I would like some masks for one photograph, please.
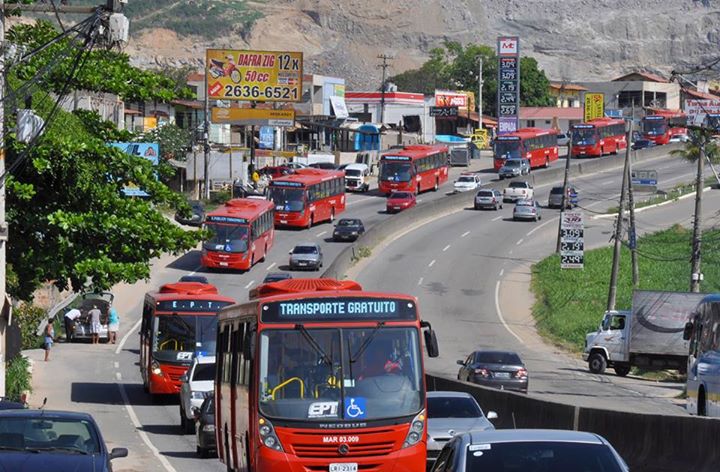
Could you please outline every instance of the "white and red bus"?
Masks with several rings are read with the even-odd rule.
[[[644,138],[654,142],[657,145],[667,144],[673,136],[687,134],[687,115],[681,111],[675,110],[658,109],[642,118],[642,133]]]
[[[557,140],[557,129],[522,128],[514,132],[497,136],[494,141],[494,168],[497,172],[504,164],[506,159],[517,159],[524,158],[529,160],[531,168],[543,167],[549,167],[550,163],[558,159],[559,155]]]
[[[218,455],[230,471],[279,471],[297,472],[316,471],[424,471],[426,462],[427,414],[423,356],[423,343],[430,357],[438,356],[437,340],[429,323],[421,321],[416,298],[410,295],[366,292],[355,281],[326,279],[292,279],[259,286],[250,302],[225,308],[219,316],[215,389],[215,418]]]
[[[169,395],[179,393],[181,384],[180,377],[185,374],[194,357],[198,355],[212,355],[216,349],[217,313],[221,308],[236,303],[234,299],[219,295],[217,288],[213,285],[194,282],[179,282],[161,286],[157,292],[147,292],[144,301],[140,333],[140,370],[145,391],[151,394]]]
[[[387,152],[380,157],[380,170],[378,178],[378,186],[381,193],[389,194],[393,191],[408,191],[416,194],[429,189],[437,190],[439,186],[448,180],[448,147],[444,145],[410,145],[403,148]]]
[[[573,158],[582,157],[599,157],[606,154],[615,154],[619,151],[626,149],[627,145],[624,120],[604,117],[591,120],[588,122],[572,125],[571,130],[572,142],[571,155]]]
[[[333,221],[336,216],[344,211],[346,204],[344,172],[338,171],[308,168],[296,170],[294,174],[275,179],[270,182],[269,193],[269,198],[275,205],[275,225],[310,228],[313,224],[323,221]]]
[[[212,237],[203,243],[201,263],[204,267],[249,270],[257,262],[263,262],[274,241],[274,203],[261,199],[232,199],[223,206],[207,214],[204,227],[212,233]]]

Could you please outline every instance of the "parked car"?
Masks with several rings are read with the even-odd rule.
[[[291,274],[287,272],[273,272],[266,275],[262,283],[264,284],[267,283],[276,282],[292,278]]]
[[[593,433],[559,430],[538,430],[508,429],[504,430],[476,431],[458,434],[445,445],[432,468],[432,472],[470,472],[485,471],[502,472],[537,471],[560,472],[628,472],[629,468],[621,457],[608,441],[601,436]]]
[[[475,173],[462,173],[454,183],[454,190],[457,192],[473,191],[477,189],[481,186],[481,180],[480,176]]]
[[[192,365],[181,378],[180,401],[180,424],[182,432],[186,434],[194,433],[195,423],[193,408],[199,408],[208,394],[213,391],[214,386],[215,368],[215,355],[211,356],[199,356],[194,359]]]
[[[527,220],[538,221],[542,219],[541,210],[539,203],[536,200],[529,199],[517,201],[513,210],[513,220]]]
[[[497,210],[503,208],[503,196],[497,189],[481,189],[476,194],[474,202],[474,209],[476,210],[490,208]]]
[[[637,140],[632,143],[631,149],[635,150],[642,149],[650,147],[654,147],[656,145],[653,141],[648,139],[643,138]]]
[[[261,175],[267,175],[269,178],[273,179],[282,177],[286,175],[294,173],[294,169],[287,166],[267,166],[256,171]]]
[[[458,373],[458,379],[464,381],[501,389],[517,391],[528,393],[528,372],[524,364],[515,352],[503,351],[480,350],[472,353],[464,360],[458,360],[457,364],[461,366]]]
[[[109,292],[86,292],[77,296],[69,305],[64,308],[62,319],[64,319],[64,314],[73,309],[77,309],[81,311],[81,316],[75,319],[72,324],[72,332],[71,341],[92,340],[92,319],[89,313],[96,305],[101,313],[100,319],[99,342],[108,341],[108,332],[109,310],[115,296]]]
[[[18,472],[57,471],[90,472],[109,472],[113,470],[111,460],[129,455],[127,448],[114,448],[109,452],[97,424],[90,414],[79,412],[53,411],[38,409],[12,409],[0,411],[0,470]]]
[[[673,135],[669,140],[670,143],[685,143],[689,141],[690,139],[688,135],[686,134],[676,134],[678,135]]]
[[[210,393],[204,400],[201,407],[193,410],[196,423],[196,454],[202,458],[206,458],[216,455],[215,421],[214,396]]]
[[[192,226],[201,226],[205,220],[205,209],[203,203],[197,200],[192,200],[187,202],[190,207],[190,214],[184,214],[179,211],[175,213],[175,220],[180,224]]]
[[[199,275],[183,275],[179,280],[179,282],[193,282],[197,283],[208,284],[208,280],[205,276]]]
[[[500,179],[509,178],[519,176],[526,175],[530,173],[530,166],[529,159],[507,159],[498,171],[498,175]]]
[[[526,181],[513,181],[503,190],[503,201],[512,202],[519,200],[530,199],[534,197],[534,190],[532,185]]]
[[[443,391],[433,391],[427,393],[428,423],[427,458],[429,466],[433,463],[442,448],[454,435],[470,431],[492,430],[495,426],[489,421],[498,417],[494,411],[489,411],[486,417],[476,400],[469,394],[465,392]]]
[[[556,186],[551,189],[548,199],[548,208],[558,208],[562,207],[563,203],[563,186]],[[566,199],[566,208],[572,208],[578,205],[578,194],[576,189],[572,186],[568,186],[568,195]]]
[[[386,206],[386,213],[393,213],[408,209],[416,205],[416,197],[412,192],[394,191],[387,197]]]
[[[19,409],[24,409],[28,406],[24,403],[12,401],[8,400],[4,398],[0,398],[0,410]]]
[[[309,167],[326,170],[336,170],[338,166],[331,162],[318,162],[316,163],[310,164]]]
[[[570,136],[567,134],[563,133],[559,133],[558,135],[557,133],[557,145],[560,146],[565,146],[569,145],[570,140]]]
[[[342,218],[337,221],[333,233],[333,241],[354,241],[366,231],[361,220],[356,218]]]
[[[295,246],[289,253],[289,266],[291,270],[305,269],[309,269],[317,271],[323,266],[323,255],[321,247],[315,243],[304,243]]]

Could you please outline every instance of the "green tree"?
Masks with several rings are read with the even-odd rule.
[[[142,142],[153,142],[159,144],[161,157],[165,159],[185,160],[187,151],[191,144],[192,135],[190,131],[183,129],[172,123],[168,123],[146,132],[142,137]]]
[[[670,152],[671,155],[676,156],[689,161],[694,162],[699,158],[701,149],[701,144],[704,143],[706,156],[714,163],[720,162],[720,147],[717,142],[713,140],[704,132],[697,130],[689,130],[689,136],[690,138],[683,149],[677,149]]]
[[[531,57],[521,57],[520,62],[520,92],[521,106],[530,106],[535,107],[552,106],[554,101],[549,91],[550,82],[546,76],[543,70],[539,68],[537,61]]]

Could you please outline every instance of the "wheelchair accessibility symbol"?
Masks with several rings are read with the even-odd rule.
[[[345,412],[347,418],[357,419],[366,418],[366,399],[362,397],[349,397],[345,399]]]

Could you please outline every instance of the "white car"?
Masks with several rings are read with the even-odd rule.
[[[689,136],[686,134],[679,134],[672,136],[669,140],[669,142],[674,143],[685,143],[689,141]]]
[[[476,174],[461,174],[458,178],[454,183],[454,191],[459,192],[473,191],[478,189],[481,185],[481,178]]]
[[[205,398],[214,388],[215,366],[215,356],[200,356],[195,358],[192,365],[188,370],[181,378],[182,383],[180,393],[180,423],[183,434],[191,434],[195,433],[195,421],[193,408],[200,408]]]

